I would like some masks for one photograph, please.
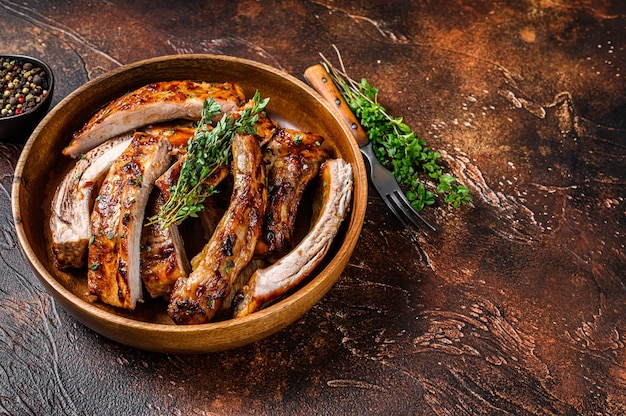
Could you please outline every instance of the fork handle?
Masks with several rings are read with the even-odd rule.
[[[369,142],[368,138],[363,128],[335,85],[325,68],[320,64],[316,64],[306,69],[304,75],[309,84],[325,99],[332,105],[333,104],[349,128],[360,147],[366,146]]]

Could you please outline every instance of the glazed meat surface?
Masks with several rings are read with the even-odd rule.
[[[142,131],[150,135],[159,136],[163,136],[167,138],[173,148],[183,148],[187,146],[189,139],[193,137],[196,129],[192,121],[181,121],[174,123],[161,123],[154,125],[149,125],[140,129]]]
[[[321,209],[313,227],[300,243],[288,254],[269,267],[257,270],[237,294],[234,299],[234,318],[243,317],[258,310],[265,304],[275,300],[296,286],[318,266],[329,249],[349,209],[352,193],[352,185],[353,181],[351,165],[341,159],[332,159],[325,162],[321,168]]]
[[[90,151],[74,165],[56,189],[51,206],[50,226],[52,242],[52,248],[55,259],[56,267],[60,269],[71,267],[78,268],[84,266],[87,255],[87,248],[90,235],[89,223],[93,200],[98,187],[110,167],[114,162],[128,146],[132,138],[132,134],[126,134],[107,142]]]
[[[168,295],[176,281],[181,278],[185,278],[189,275],[191,268],[177,224],[173,224],[164,228],[161,221],[156,221],[143,227],[141,247],[141,277],[148,293],[153,297]],[[184,154],[155,181],[155,189],[150,198],[146,211],[147,218],[155,218],[162,207],[169,198],[171,187],[176,184],[185,158]],[[216,186],[228,176],[229,166],[220,166],[205,182],[206,187]],[[203,216],[204,211],[198,215]]]
[[[145,209],[154,181],[168,168],[170,161],[169,152],[171,148],[169,141],[161,136],[154,136],[139,132],[134,134],[132,142],[111,167],[102,185],[91,216],[91,237],[88,252],[88,290],[91,295],[110,305],[133,310],[142,297],[142,291],[140,271],[140,241]]]
[[[167,313],[175,324],[202,324],[212,320],[252,313],[295,287],[320,264],[343,220],[351,197],[351,167],[341,160],[329,160],[329,152],[322,148],[323,138],[319,135],[281,127],[264,111],[259,112],[252,128],[237,132],[230,142],[229,161],[218,167],[198,186],[219,187],[218,194],[203,200],[203,209],[182,224],[164,226],[159,215],[171,197],[188,157],[187,150],[196,133],[196,125],[208,97],[219,103],[219,111],[207,125],[210,130],[222,117],[238,117],[257,100],[246,100],[243,91],[237,84],[184,81],[168,81],[148,84],[110,102],[74,133],[63,155],[77,159],[74,168],[61,183],[54,198],[50,226],[58,267],[80,267],[87,263],[87,296],[93,301],[133,311],[143,299],[144,291],[152,298],[168,298]],[[309,203],[314,178],[321,196],[314,198],[310,232],[293,249],[295,242],[301,239],[310,209],[308,204],[300,219],[298,212],[305,193]],[[189,162],[202,165],[203,159],[199,156]],[[319,213],[315,205],[323,199],[323,209]]]
[[[299,132],[294,130],[280,129],[268,144],[265,157],[271,164],[268,179],[270,191],[268,203],[264,218],[262,236],[255,250],[255,256],[264,257],[273,262],[287,253],[293,246],[293,236],[299,205],[305,190],[310,181],[318,175],[320,165],[328,156],[327,152],[321,148],[323,138],[316,134]]]
[[[171,225],[163,229],[160,222],[144,225],[141,237],[141,278],[148,293],[154,298],[168,295],[177,279],[187,277],[191,269],[185,250],[184,244],[180,235],[177,225]],[[157,214],[165,202],[164,195],[156,188],[151,194],[146,209],[146,217],[151,217]]]
[[[229,206],[209,241],[192,262],[193,270],[187,279],[179,279],[175,285],[170,298],[168,313],[176,324],[196,324],[205,323],[212,319],[231,290],[232,282],[243,268],[250,262],[261,231],[263,216],[267,201],[267,193],[265,181],[265,171],[258,137],[245,134],[236,134],[232,143],[234,185]]]
[[[82,128],[73,134],[70,144],[63,150],[63,154],[75,158],[112,137],[150,124],[179,119],[200,120],[204,100],[211,97],[220,105],[222,114],[229,114],[237,110],[245,98],[243,91],[237,84],[229,83],[216,83],[185,81],[168,81],[151,83],[116,99],[96,113]]]

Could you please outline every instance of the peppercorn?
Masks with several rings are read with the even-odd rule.
[[[0,57],[0,107],[3,109],[0,112],[0,118],[25,113],[35,108],[40,101],[46,96],[48,88],[48,81],[46,71],[30,62],[23,62],[18,59],[6,58]]]

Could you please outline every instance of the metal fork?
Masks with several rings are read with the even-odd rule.
[[[369,179],[387,206],[409,232],[414,240],[416,238],[408,223],[410,223],[425,233],[423,225],[432,231],[436,231],[434,227],[428,222],[414,209],[391,172],[382,165],[375,156],[372,146],[364,130],[341,95],[327,71],[320,63],[306,69],[304,75],[309,84],[319,92],[329,103],[333,104],[349,127],[359,146],[362,154],[367,159],[369,168]]]

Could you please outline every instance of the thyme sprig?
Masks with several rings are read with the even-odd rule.
[[[239,111],[223,117],[213,127],[213,120],[220,110],[220,106],[214,101],[212,97],[204,101],[201,117],[193,137],[187,145],[185,160],[183,164],[177,184],[170,189],[170,197],[157,215],[150,219],[151,223],[160,222],[162,227],[166,228],[173,224],[178,224],[189,217],[197,217],[199,212],[204,209],[203,203],[207,197],[217,192],[213,186],[207,186],[205,182],[218,168],[229,163],[232,159],[231,142],[235,134],[243,132],[254,134],[254,127],[258,120],[258,114],[263,111],[270,98],[261,99],[258,90],[251,100]]]
[[[401,118],[389,115],[386,110],[378,101],[378,89],[370,85],[364,77],[358,82],[348,76],[338,51],[337,52],[341,69],[334,67],[322,54],[323,64],[345,100],[363,127],[371,143],[377,159],[391,170],[394,176],[405,189],[405,194],[416,211],[421,211],[424,207],[435,203],[435,193],[428,190],[418,176],[420,170],[437,183],[436,190],[443,195],[446,203],[452,204],[455,208],[471,202],[472,198],[467,187],[459,184],[454,176],[444,172],[437,160],[442,157],[439,152],[431,150]]]

